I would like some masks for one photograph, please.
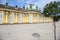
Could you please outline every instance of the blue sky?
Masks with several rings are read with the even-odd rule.
[[[52,1],[60,1],[60,0],[0,0],[0,4],[5,4],[6,2],[11,6],[19,5],[17,6],[20,7],[26,6],[31,3],[36,5],[39,6],[41,11],[43,10],[44,6],[48,3]]]

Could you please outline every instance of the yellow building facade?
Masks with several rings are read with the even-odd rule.
[[[52,18],[50,17],[46,17],[42,14],[41,13],[38,7],[36,6],[32,7],[31,5],[27,7],[22,8],[7,6],[9,5],[4,5],[0,4],[0,24],[7,24],[20,23],[47,23],[45,22],[49,23],[47,22],[53,22]],[[31,9],[34,8],[36,9]],[[29,8],[30,6],[30,10]]]

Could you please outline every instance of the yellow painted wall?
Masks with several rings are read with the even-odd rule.
[[[2,12],[2,23],[5,23],[5,15],[4,11],[0,11]]]
[[[5,14],[6,16],[5,15],[6,20],[6,21],[4,22],[9,23],[9,12],[5,12],[7,13]]]
[[[25,23],[25,18],[26,20],[25,15],[25,14],[22,14],[22,23]]]
[[[32,23],[43,22],[53,22],[52,18],[46,17],[42,16],[44,15],[40,15],[37,13],[38,14],[32,13],[21,13],[20,14],[16,12],[11,12],[13,14],[14,18],[13,23],[18,23],[18,15],[22,14],[22,21],[21,19],[22,23],[30,23],[29,19],[30,21],[29,16],[29,14],[31,14],[33,16]],[[10,21],[9,16],[10,12],[7,11],[6,12],[4,11],[0,11],[1,12],[2,12],[2,23],[10,23],[10,22],[9,19]],[[39,18],[37,20],[37,15]]]
[[[33,21],[34,23],[37,22],[37,14],[33,14]]]
[[[29,21],[29,14],[22,14],[22,22],[24,23],[28,23]]]
[[[39,21],[42,22],[43,22],[43,18],[42,15],[39,15]]]
[[[18,23],[18,13],[14,13],[14,23]]]
[[[25,17],[25,22],[28,23],[29,21],[29,14],[26,14]]]

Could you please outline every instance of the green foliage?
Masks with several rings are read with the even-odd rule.
[[[44,7],[44,9],[43,14],[47,17],[51,16],[52,18],[52,16],[55,17],[56,20],[57,16],[55,16],[59,14],[57,13],[60,13],[58,9],[58,2],[54,1],[55,2],[51,2]]]

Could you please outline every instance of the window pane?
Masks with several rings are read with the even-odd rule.
[[[19,14],[18,19],[18,23],[22,23],[22,14]]]
[[[10,21],[10,23],[14,23],[13,22],[14,17],[12,13],[9,15]]]
[[[33,15],[31,14],[29,14],[29,22],[32,23],[33,21]]]
[[[0,23],[2,23],[2,13],[0,11]]]

